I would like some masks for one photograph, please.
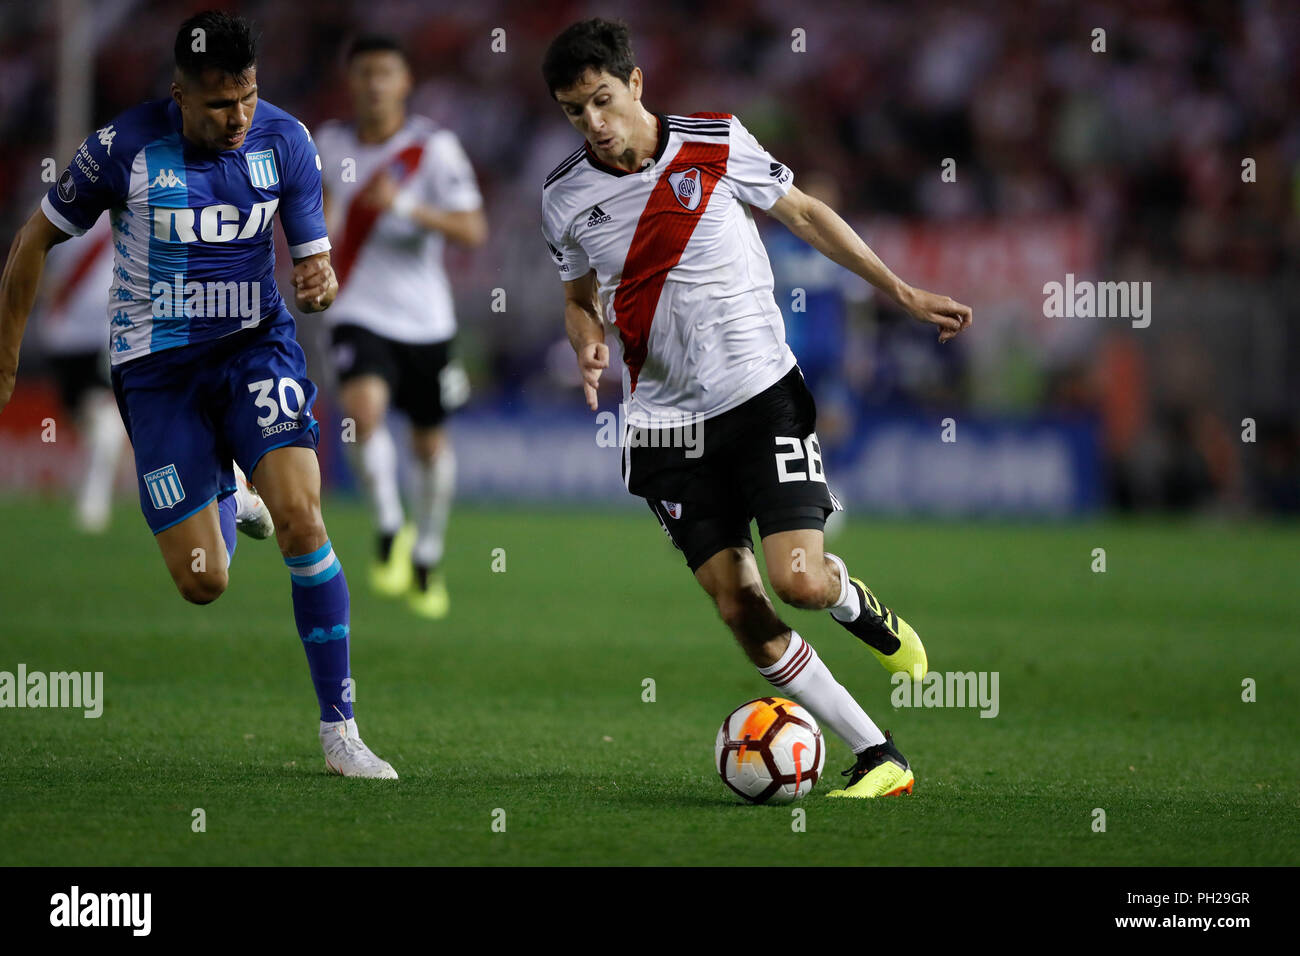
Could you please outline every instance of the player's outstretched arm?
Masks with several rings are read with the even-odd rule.
[[[39,207],[20,230],[13,243],[0,280],[0,411],[7,404],[14,390],[22,338],[35,298],[48,251],[56,244],[70,238],[68,234],[52,224]]]
[[[310,313],[323,311],[331,305],[337,295],[338,287],[337,279],[331,264],[329,251],[294,260],[293,282],[297,307],[304,312]]]
[[[598,409],[598,385],[602,372],[609,364],[609,350],[605,340],[605,330],[598,301],[595,271],[591,271],[579,279],[565,282],[565,326],[570,342],[576,354],[588,407],[594,411]]]
[[[792,186],[787,194],[776,202],[767,212],[828,258],[858,275],[888,295],[917,320],[940,326],[939,342],[946,342],[970,326],[973,319],[971,308],[948,297],[912,287],[897,277],[837,213],[824,203]]]
[[[361,194],[361,201],[379,210],[391,210],[427,230],[441,232],[450,240],[460,245],[473,248],[483,245],[488,237],[488,223],[482,207],[468,210],[447,210],[421,203],[408,194],[401,193],[397,183],[387,172],[379,174]]]
[[[411,220],[428,230],[441,232],[451,241],[468,248],[476,248],[482,246],[488,239],[488,228],[486,216],[481,208],[464,211],[445,210],[420,204],[410,206],[407,214]]]
[[[416,206],[411,213],[412,218],[427,229],[441,232],[450,240],[460,245],[470,248],[481,247],[488,239],[488,226],[486,216],[481,208],[467,211],[452,211],[423,206]]]

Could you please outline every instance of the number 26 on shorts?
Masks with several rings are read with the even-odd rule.
[[[776,436],[774,439],[777,449],[775,456],[778,479],[780,482],[813,481],[826,482],[819,445],[815,432],[803,439],[790,436]],[[806,460],[806,470],[800,466]]]

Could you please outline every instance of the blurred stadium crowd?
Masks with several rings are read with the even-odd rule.
[[[1109,502],[1117,507],[1300,510],[1300,288],[1300,16],[1294,3],[1063,2],[911,3],[664,2],[653,4],[318,0],[307,6],[266,0],[227,4],[253,20],[262,33],[261,95],[311,124],[348,113],[340,54],[356,32],[391,32],[407,43],[418,82],[411,108],[456,130],[476,167],[492,227],[490,245],[472,254],[449,252],[462,330],[462,351],[481,401],[574,404],[572,356],[563,337],[560,288],[540,238],[537,217],[541,181],[578,141],[542,86],[539,65],[547,41],[570,21],[595,14],[628,20],[652,110],[734,112],[804,185],[817,184],[869,240],[921,224],[920,238],[877,248],[901,276],[974,305],[976,327],[952,349],[941,349],[855,282],[828,281],[825,324],[790,314],[795,350],[812,365],[822,331],[845,343],[820,359],[827,440],[851,431],[864,406],[1095,416],[1101,427]],[[0,19],[0,233],[8,241],[44,190],[37,173],[47,155],[63,168],[75,143],[54,154],[57,4],[5,4]],[[1045,319],[1042,284],[1063,279],[1066,266],[1043,268],[1031,258],[1010,269],[1011,289],[923,269],[932,245],[1036,240],[1045,224],[1066,223],[1089,251],[1078,273],[1154,283],[1154,319],[1146,330],[1122,321]],[[108,0],[92,5],[96,125],[140,100],[166,95],[174,26],[205,3]],[[800,284],[774,252],[779,287]],[[1246,417],[1257,420],[1257,444],[1240,439]],[[506,311],[491,311],[495,288],[506,289]],[[955,160],[955,182],[939,176],[943,159]],[[1246,158],[1253,159],[1253,182],[1242,182]]]

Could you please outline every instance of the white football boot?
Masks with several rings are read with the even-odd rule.
[[[236,498],[237,504],[236,529],[252,538],[260,540],[271,537],[275,531],[273,521],[269,512],[259,495],[237,464],[232,464],[236,480]]]
[[[320,722],[320,738],[328,771],[346,777],[397,779],[398,775],[391,765],[374,754],[360,738],[355,719],[351,718],[345,721]]]

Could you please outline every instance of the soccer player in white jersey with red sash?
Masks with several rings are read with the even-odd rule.
[[[828,489],[815,431],[815,406],[786,341],[768,262],[750,207],[762,209],[826,256],[869,281],[916,319],[939,326],[942,343],[971,325],[972,310],[950,298],[916,289],[899,280],[833,210],[794,187],[793,173],[764,150],[736,116],[715,111],[675,116],[651,112],[642,105],[643,74],[635,65],[625,25],[596,18],[571,25],[551,43],[542,68],[549,91],[586,142],[548,175],[543,190],[543,232],[565,287],[565,323],[577,357],[589,407],[597,408],[597,383],[608,362],[606,320],[621,338],[627,427],[621,466],[627,488],[646,501],[758,671],[779,691],[795,698],[851,746],[856,758],[845,787],[830,796],[872,797],[911,792],[915,777],[906,759],[830,672],[810,644],[778,617],[761,581],[748,528],[756,519],[770,580],[780,599],[796,608],[823,609],[865,644],[889,671],[924,677],[928,659],[916,632],[822,546],[825,519],[840,506]]]
[[[341,291],[328,315],[343,414],[355,423],[355,441],[347,442],[353,467],[371,499],[378,531],[378,554],[371,570],[371,586],[390,597],[406,594],[411,609],[424,617],[443,618],[449,611],[449,597],[439,568],[454,487],[456,461],[443,424],[447,414],[467,398],[467,379],[450,355],[456,328],[452,294],[442,260],[445,239],[471,248],[486,242],[487,226],[473,170],[455,134],[422,117],[406,114],[412,78],[400,45],[390,37],[364,35],[352,43],[348,57],[348,81],[354,108],[355,124],[330,122],[316,132],[331,231],[339,239],[334,264]],[[417,479],[413,497],[414,528],[407,526],[399,487],[397,449],[385,421],[390,404],[410,417]]]

